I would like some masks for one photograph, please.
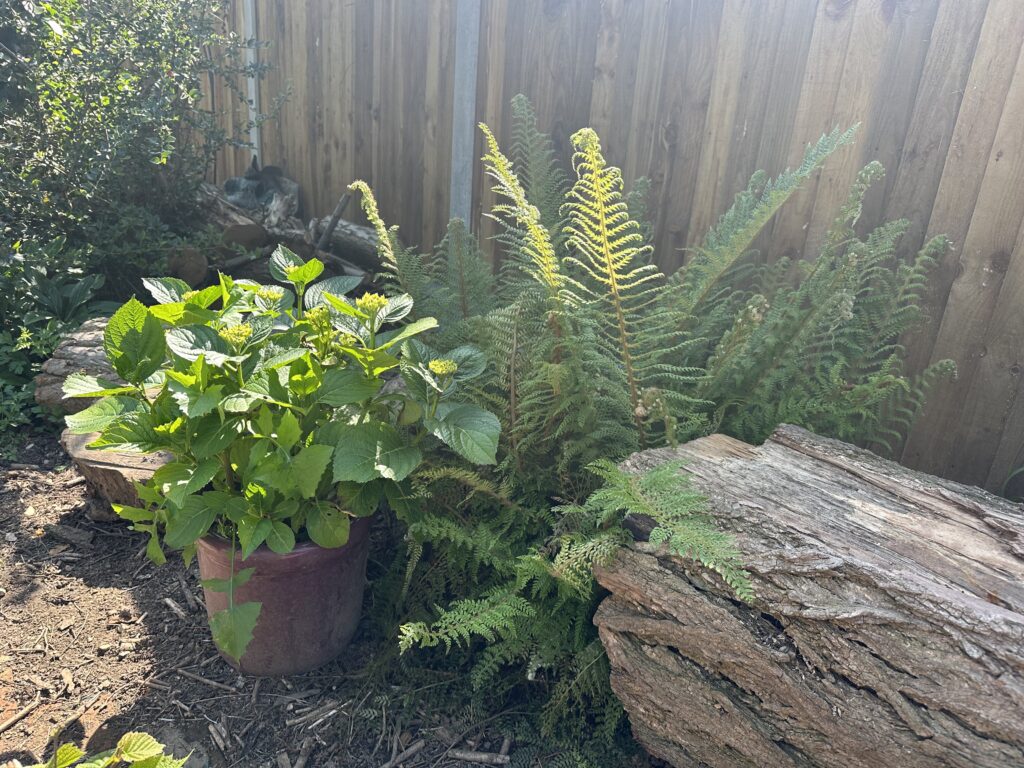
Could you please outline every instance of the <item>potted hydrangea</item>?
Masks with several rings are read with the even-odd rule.
[[[244,672],[259,674],[289,674],[314,668],[338,654],[350,640],[359,618],[365,574],[370,516],[385,502],[398,508],[409,495],[409,477],[422,462],[425,442],[438,441],[466,461],[494,463],[500,423],[492,413],[459,399],[459,384],[483,372],[483,356],[472,347],[461,347],[439,360],[413,338],[437,326],[433,317],[402,324],[413,310],[411,297],[368,294],[352,299],[345,296],[360,280],[337,276],[318,281],[324,266],[280,247],[271,259],[271,274],[289,287],[263,285],[222,275],[217,285],[196,291],[175,278],[145,281],[157,304],[147,307],[134,298],[118,309],[107,325],[103,345],[113,367],[126,385],[77,374],[65,382],[67,396],[103,398],[66,420],[73,432],[98,432],[90,447],[167,453],[172,457],[139,492],[144,506],[115,508],[137,530],[148,532],[150,559],[163,563],[165,546],[182,550],[187,561],[197,554],[213,636],[219,650]]]

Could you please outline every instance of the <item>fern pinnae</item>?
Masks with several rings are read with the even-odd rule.
[[[479,126],[484,135],[487,151],[483,158],[488,175],[497,182],[494,190],[510,202],[494,206],[495,213],[513,220],[523,231],[524,237],[521,246],[530,258],[532,276],[546,288],[549,298],[559,306],[563,306],[562,290],[566,282],[548,230],[542,224],[539,210],[527,200],[526,193],[515,174],[510,161],[502,152],[493,134],[484,123]]]
[[[596,133],[587,127],[572,135],[572,143],[575,149],[574,164],[578,177],[566,206],[569,213],[568,244],[576,255],[568,256],[566,262],[575,265],[582,273],[576,284],[590,301],[607,305],[615,318],[609,331],[624,371],[638,433],[643,446],[645,427],[640,413],[641,373],[637,369],[635,358],[636,339],[635,318],[645,307],[654,303],[657,295],[653,289],[663,283],[663,276],[654,266],[638,263],[639,256],[647,249],[638,225],[630,217],[622,195],[623,183],[619,169],[607,166]]]

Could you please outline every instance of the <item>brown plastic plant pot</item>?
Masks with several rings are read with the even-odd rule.
[[[254,566],[253,577],[234,591],[234,603],[258,601],[262,607],[251,641],[238,665],[225,655],[227,661],[244,673],[261,676],[284,676],[310,671],[330,661],[342,652],[351,640],[360,619],[369,541],[370,517],[352,520],[348,544],[328,550],[310,542],[299,542],[290,554],[277,554],[262,545],[245,561],[236,558],[235,572]],[[231,543],[219,537],[207,536],[198,541],[197,556],[202,579],[227,579],[230,573]],[[227,593],[203,589],[207,611],[210,615],[227,608]]]

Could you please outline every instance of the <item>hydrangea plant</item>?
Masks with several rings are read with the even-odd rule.
[[[492,413],[458,398],[460,384],[484,372],[484,357],[475,347],[460,347],[439,358],[415,338],[438,325],[430,316],[402,325],[414,306],[409,295],[388,298],[371,292],[354,299],[345,296],[359,284],[359,278],[332,277],[316,282],[325,267],[316,258],[306,262],[282,246],[271,259],[271,273],[288,288],[221,276],[218,284],[198,291],[171,277],[144,282],[157,304],[148,307],[133,298],[113,313],[104,333],[104,350],[123,383],[77,374],[66,379],[66,396],[102,398],[66,420],[75,433],[98,433],[90,448],[169,453],[171,457],[138,492],[144,506],[116,506],[116,512],[150,535],[148,553],[153,562],[164,562],[164,546],[183,549],[186,561],[193,557],[197,540],[211,532],[230,540],[245,559],[263,543],[276,553],[288,553],[302,536],[325,548],[347,543],[351,518],[370,515],[385,501],[401,512],[407,502],[409,477],[421,464],[429,440],[475,464],[494,463],[500,423]],[[225,653],[239,660],[258,618],[259,604],[229,602],[230,608],[212,618],[214,638]],[[233,592],[246,571],[214,587]]]

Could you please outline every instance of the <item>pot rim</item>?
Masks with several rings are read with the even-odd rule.
[[[297,540],[293,549],[287,553],[275,553],[263,542],[244,560],[250,560],[257,557],[289,557],[307,551],[320,551],[329,552],[342,550],[349,546],[351,539],[351,530],[356,526],[371,522],[373,515],[365,517],[354,517],[351,522],[349,540],[341,546],[328,548],[320,546],[310,539]],[[221,552],[230,551],[231,541],[210,530],[196,542],[197,546],[202,544],[216,551]],[[239,562],[245,561],[239,558]]]

